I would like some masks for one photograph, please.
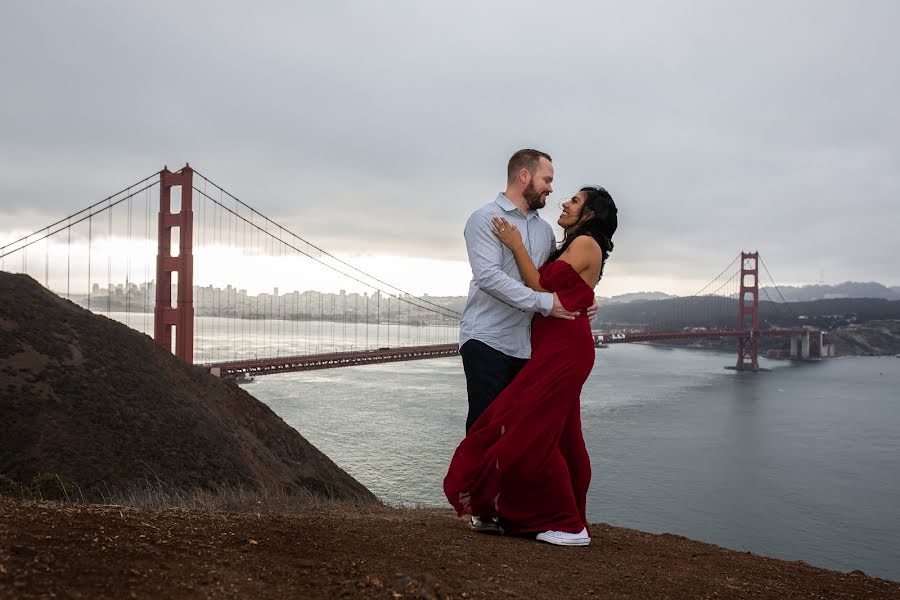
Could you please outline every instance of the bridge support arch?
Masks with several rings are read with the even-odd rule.
[[[175,355],[188,363],[193,363],[194,314],[193,299],[193,266],[192,243],[193,212],[192,208],[193,188],[193,170],[188,165],[174,173],[165,168],[160,173],[160,187],[155,307],[154,312],[154,340],[168,350],[172,350],[173,326],[175,331]],[[181,203],[179,212],[171,213],[171,187],[181,186]],[[172,228],[178,228],[179,243],[177,256],[172,256]],[[172,298],[173,272],[177,273],[177,301],[173,307]]]
[[[758,356],[759,325],[758,300],[758,263],[759,257],[758,252],[750,253],[741,252],[740,288],[738,324],[738,331],[749,331],[749,336],[738,337],[738,351],[736,367],[738,371],[759,371]]]

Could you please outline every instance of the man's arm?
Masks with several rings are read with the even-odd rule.
[[[465,229],[465,238],[470,264],[476,284],[487,293],[518,309],[529,312],[539,312],[545,315],[550,314],[555,305],[552,293],[536,292],[509,276],[501,269],[502,253],[502,245],[491,231],[490,215],[482,211],[476,211],[467,221]]]

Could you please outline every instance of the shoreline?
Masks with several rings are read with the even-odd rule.
[[[892,352],[886,352],[881,354],[839,354],[814,360],[806,360],[794,359],[783,357],[766,357],[763,352],[759,355],[761,359],[782,361],[801,362],[814,362],[846,358],[900,358],[900,354]],[[671,349],[676,349],[706,351],[714,352],[731,355],[734,354],[734,350],[712,346],[686,345],[682,345],[659,342],[631,342],[634,344],[640,344],[652,347]],[[595,350],[606,350],[613,346],[611,343],[607,348],[595,348]]]

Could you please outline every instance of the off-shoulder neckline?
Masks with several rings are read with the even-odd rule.
[[[547,264],[546,266],[556,263],[562,263],[567,266],[582,283],[593,291],[594,288],[577,272],[571,264],[560,258],[558,258],[553,261]]]

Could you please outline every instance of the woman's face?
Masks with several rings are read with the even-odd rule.
[[[585,199],[585,192],[578,192],[575,196],[562,203],[562,212],[557,222],[565,231],[577,225],[578,225]]]

